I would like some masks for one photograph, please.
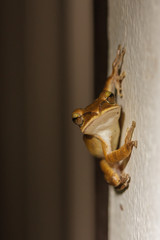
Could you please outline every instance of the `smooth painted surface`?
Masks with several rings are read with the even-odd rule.
[[[113,240],[117,239],[122,240],[148,240],[152,239],[157,240],[160,238],[160,188],[159,184],[160,178],[160,98],[160,9],[160,1],[152,0],[154,1],[144,0],[140,1],[118,0],[113,1],[109,0],[109,17],[108,21],[109,25],[108,35],[109,39],[109,69],[111,69],[111,64],[115,55],[116,48],[120,43],[125,46],[127,51],[124,61],[123,69],[126,71],[127,75],[123,83],[123,99],[117,101],[122,105],[124,113],[124,121],[121,139],[121,145],[123,144],[126,130],[134,119],[137,124],[133,138],[138,140],[138,150],[134,149],[132,156],[125,171],[131,175],[131,181],[129,189],[125,193],[118,195],[114,192],[113,188],[110,188],[109,207],[109,240]]]

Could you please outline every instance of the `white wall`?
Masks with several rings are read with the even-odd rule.
[[[127,51],[125,56],[123,68],[127,74],[126,78],[123,83],[123,90],[124,96],[122,100],[118,98],[118,103],[122,105],[125,116],[124,123],[122,131],[121,144],[123,143],[127,126],[131,125],[131,120],[135,120],[137,124],[133,139],[138,139],[138,150],[134,149],[132,156],[125,171],[131,175],[131,181],[129,189],[121,195],[117,195],[110,186],[109,209],[109,240],[130,240],[134,239],[147,240],[153,239],[156,240],[160,239],[160,185],[159,187],[160,176],[160,87],[160,1],[154,0],[133,0],[109,0],[109,28],[108,32],[109,40],[109,65],[110,69],[118,44],[125,45]],[[121,204],[124,210],[119,209]]]

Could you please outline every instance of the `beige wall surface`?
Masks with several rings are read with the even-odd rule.
[[[108,32],[109,44],[109,66],[111,69],[111,64],[115,55],[115,51],[119,43],[126,47],[126,55],[124,61],[123,67],[127,75],[123,83],[123,93],[124,95],[122,99],[118,99],[118,103],[122,105],[125,116],[121,139],[121,145],[123,144],[126,128],[130,125],[132,120],[135,120],[137,124],[133,138],[138,140],[138,149],[134,149],[126,170],[131,176],[131,182],[129,188],[125,193],[118,195],[110,187],[109,208],[109,240],[148,240],[153,239],[158,240],[160,236],[160,188],[159,184],[160,178],[160,125],[160,13],[160,1],[152,0],[154,1],[144,0],[140,1],[116,0],[115,1],[109,0]]]

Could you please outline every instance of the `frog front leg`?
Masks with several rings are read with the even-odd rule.
[[[122,81],[125,77],[125,75],[126,75],[124,71],[121,73],[121,69],[125,52],[126,51],[125,48],[122,48],[121,45],[119,45],[117,50],[117,54],[115,59],[112,65],[112,73],[110,77],[106,80],[106,82],[105,86],[103,90],[112,92],[113,94],[115,91],[115,87],[117,91],[117,93],[121,98],[122,96],[122,86],[121,88]]]
[[[136,125],[137,124],[133,121],[132,123],[133,127],[128,128],[126,132],[125,143],[126,144],[130,142],[132,138],[133,132]],[[130,156],[131,154],[121,162],[119,166],[120,171],[123,171],[125,168],[130,158]],[[137,141],[135,141],[135,146],[137,149]]]
[[[123,166],[123,170],[126,165],[126,160],[131,154],[133,147],[137,147],[137,141],[131,141],[134,129],[136,125],[137,124],[133,121],[131,126],[127,131],[125,139],[125,143],[123,146],[116,150],[108,154],[107,151],[107,149],[104,143],[102,141],[102,147],[105,158],[105,160],[101,160],[100,165],[102,171],[104,172],[106,181],[112,185],[116,187],[117,190],[121,191],[128,187],[128,186],[130,179],[129,175],[122,172],[122,166]],[[116,166],[115,168],[113,167],[117,165],[115,164],[119,162],[122,161],[121,165],[121,168],[116,169]]]

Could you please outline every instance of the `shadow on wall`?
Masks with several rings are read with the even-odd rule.
[[[64,156],[68,151],[67,146],[67,141],[71,141],[66,134],[68,112],[67,89],[73,86],[68,86],[66,76],[68,70],[65,65],[67,53],[67,49],[65,49],[65,41],[67,32],[65,20],[66,14],[66,2],[48,0],[45,2],[36,0],[32,1],[23,1],[17,0],[13,2],[6,0],[1,5],[1,38],[0,43],[1,49],[1,53],[0,57],[1,61],[1,91],[0,95],[1,113],[1,166],[0,170],[1,182],[1,230],[0,235],[1,239],[35,239],[63,239],[67,234],[67,213],[65,202],[68,198],[67,188],[65,179],[68,160],[66,155],[64,160]],[[103,85],[106,74],[107,59],[106,30],[106,1],[100,1],[94,0],[94,19],[95,30],[94,34],[95,42],[95,91],[96,97]],[[96,188],[96,200],[97,206],[96,211],[97,239],[103,239],[99,236],[106,235],[107,218],[102,210],[103,206],[106,214],[107,202],[107,189],[97,165],[96,170],[97,183]]]
[[[95,89],[95,97],[97,97],[101,91],[104,86],[105,81],[107,76],[108,76],[107,69],[108,50],[107,27],[107,9],[108,11],[107,1],[103,0],[102,1],[94,0],[94,67]],[[108,187],[105,181],[104,182],[104,177],[99,167],[99,160],[96,160],[96,238],[97,240],[101,240],[108,239],[108,228],[107,230],[108,222]]]

